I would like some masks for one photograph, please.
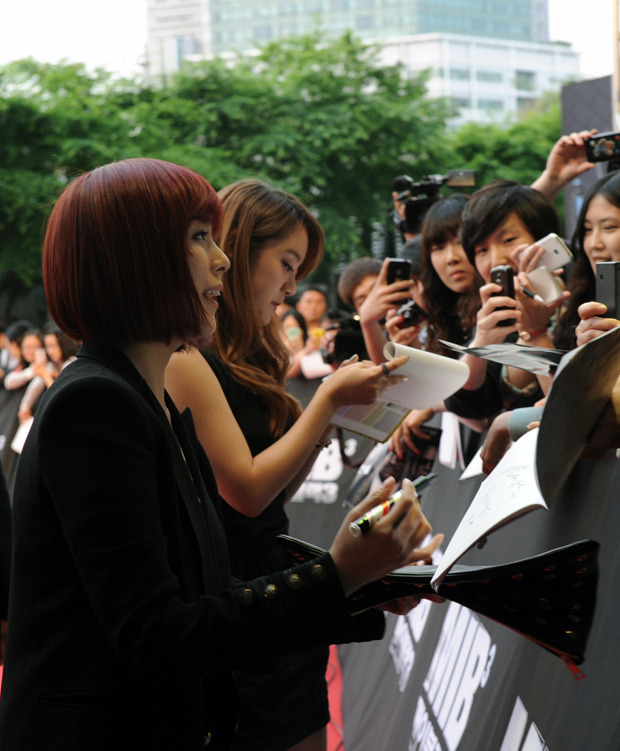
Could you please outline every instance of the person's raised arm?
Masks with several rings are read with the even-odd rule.
[[[385,361],[383,350],[386,340],[380,321],[386,316],[389,311],[398,307],[403,298],[409,298],[409,291],[414,282],[410,280],[400,281],[387,285],[387,271],[389,264],[389,259],[385,259],[378,277],[373,287],[361,306],[359,310],[361,328],[368,353],[373,362],[377,364]]]
[[[366,362],[356,362],[342,366],[319,386],[313,398],[300,417],[282,437],[265,450],[253,457],[246,440],[230,408],[217,378],[199,351],[176,353],[172,358],[166,372],[166,387],[180,411],[190,406],[199,439],[213,467],[221,494],[232,507],[248,516],[258,516],[269,504],[273,498],[297,478],[299,471],[318,450],[317,445],[328,430],[332,417],[340,407],[349,404],[372,403],[380,390],[389,384],[382,367]],[[391,371],[405,363],[407,358],[401,357],[386,363],[385,367]]]
[[[550,201],[554,201],[564,186],[580,175],[594,167],[593,163],[587,161],[584,140],[597,133],[597,129],[591,129],[564,135],[555,143],[548,157],[545,169],[531,186],[547,197]]]
[[[502,291],[501,285],[490,283],[480,287],[480,295],[482,304],[477,314],[477,322],[474,337],[468,346],[475,347],[484,346],[503,342],[509,333],[516,331],[516,326],[513,322],[509,325],[500,325],[504,321],[519,320],[521,314],[516,307],[516,301],[512,298],[497,294]],[[487,368],[487,360],[466,353],[461,359],[467,364],[471,373],[463,387],[466,390],[475,390],[481,387],[485,381]]]

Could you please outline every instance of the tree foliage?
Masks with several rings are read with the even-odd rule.
[[[451,112],[446,102],[426,97],[426,76],[406,77],[400,65],[386,66],[379,62],[379,49],[362,43],[349,34],[325,43],[317,33],[267,44],[254,56],[212,60],[185,66],[177,75],[159,85],[115,78],[103,69],[90,72],[81,64],[41,64],[29,58],[0,68],[0,250],[0,269],[29,286],[39,278],[41,241],[47,214],[59,192],[75,174],[113,160],[139,156],[155,157],[185,164],[203,174],[218,189],[241,177],[256,176],[295,194],[315,211],[326,232],[328,261],[346,260],[368,252],[377,226],[385,223],[390,204],[391,181],[403,172],[416,178],[454,168],[476,168],[482,181],[501,176],[530,181],[539,173],[552,143],[560,133],[558,105],[511,127],[469,125],[450,133],[447,124]]]
[[[511,123],[482,125],[474,123],[468,123],[450,133],[448,137],[450,150],[457,155],[458,163],[455,167],[465,167],[476,170],[477,184],[481,186],[497,178],[509,179],[528,185],[534,182],[544,169],[551,148],[561,135],[561,114],[559,98],[555,95],[550,95],[534,110],[526,113]]]

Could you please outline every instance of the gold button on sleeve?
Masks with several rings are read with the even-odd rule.
[[[278,591],[276,585],[272,584],[268,584],[265,588],[264,594],[267,599],[273,599],[277,597]]]

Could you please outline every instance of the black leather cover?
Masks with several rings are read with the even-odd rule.
[[[566,660],[579,664],[583,661],[595,607],[598,576],[598,542],[591,540],[583,540],[536,556],[501,565],[478,567],[453,565],[436,593],[430,583],[437,567],[433,565],[410,566],[396,571],[381,579],[364,586],[349,598],[352,612],[356,613],[403,596],[439,595],[505,625]],[[279,539],[295,564],[325,553],[323,549],[282,534]]]

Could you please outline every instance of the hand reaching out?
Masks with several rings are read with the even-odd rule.
[[[389,449],[396,454],[399,459],[403,458],[404,446],[409,447],[415,454],[419,454],[420,452],[412,437],[414,435],[423,440],[430,440],[431,436],[423,432],[423,425],[431,419],[435,415],[435,411],[432,407],[424,410],[412,410],[406,417],[390,438]]]
[[[380,365],[376,365],[368,361],[359,362],[356,358],[346,361],[330,376],[322,383],[319,389],[331,401],[333,413],[342,406],[353,404],[369,404],[375,401],[380,393],[387,388],[403,381],[405,377],[389,375],[390,373],[405,364],[409,358],[405,356],[400,356]]]

